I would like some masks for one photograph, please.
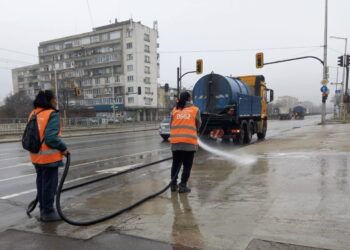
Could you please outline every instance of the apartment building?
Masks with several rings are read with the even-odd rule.
[[[41,85],[39,83],[39,68],[40,68],[38,64],[34,65],[33,65],[17,68],[12,70],[12,75],[13,87],[14,93],[22,92],[29,96],[33,100],[37,92],[41,89]]]
[[[113,110],[117,110],[117,116],[131,117],[141,120],[154,120],[157,108],[157,80],[159,76],[159,56],[156,50],[159,46],[157,42],[158,34],[157,21],[151,28],[131,19],[123,22],[116,21],[108,25],[95,28],[90,32],[84,33],[43,42],[39,43],[39,65],[35,65],[38,81],[36,86],[26,90],[33,94],[32,90],[39,89],[55,89],[57,82],[58,96],[64,99],[70,107],[88,106],[95,108],[99,116],[113,117]],[[29,88],[29,84],[21,83],[22,79],[18,74],[22,68],[13,70],[14,88],[15,93],[21,88],[25,89]],[[80,95],[76,96],[77,88]]]

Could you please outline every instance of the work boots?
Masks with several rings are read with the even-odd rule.
[[[172,183],[170,187],[171,188],[171,192],[176,192],[178,189],[178,185],[176,183]]]
[[[40,220],[43,222],[53,222],[60,221],[62,220],[58,213],[54,210],[48,213],[42,212],[40,214]]]
[[[186,183],[180,183],[179,186],[179,191],[177,192],[182,193],[187,193],[191,192],[191,189],[187,187]]]

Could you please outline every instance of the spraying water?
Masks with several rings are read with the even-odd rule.
[[[257,160],[256,156],[248,155],[237,154],[235,153],[222,151],[212,147],[206,144],[199,139],[198,142],[200,147],[206,151],[207,151],[215,155],[223,157],[238,164],[243,165],[249,165],[254,164]]]

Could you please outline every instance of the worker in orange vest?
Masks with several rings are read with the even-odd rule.
[[[177,103],[171,114],[170,133],[171,148],[173,156],[173,161],[171,171],[171,178],[173,181],[171,184],[171,191],[174,192],[178,190],[179,193],[186,193],[191,191],[187,184],[190,175],[194,157],[194,153],[198,150],[198,143],[197,132],[201,125],[201,121],[199,109],[191,103],[191,94],[186,91],[181,93]],[[177,184],[177,173],[183,164],[183,168],[180,185]]]
[[[44,222],[48,222],[61,220],[53,205],[58,182],[58,167],[63,166],[63,156],[67,156],[69,153],[65,144],[60,138],[61,131],[58,111],[56,110],[57,100],[52,91],[48,90],[43,91],[39,91],[33,103],[34,105],[34,110],[30,113],[29,120],[34,113],[37,115],[37,119],[40,137],[40,141],[42,142],[40,150],[38,153],[30,153],[31,160],[36,170],[37,176],[36,180],[37,192],[40,209],[40,220]]]

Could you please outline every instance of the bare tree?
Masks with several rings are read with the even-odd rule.
[[[32,100],[23,92],[20,92],[13,95],[10,95],[6,97],[5,101],[5,105],[0,108],[0,113],[2,118],[27,118],[33,108]]]

